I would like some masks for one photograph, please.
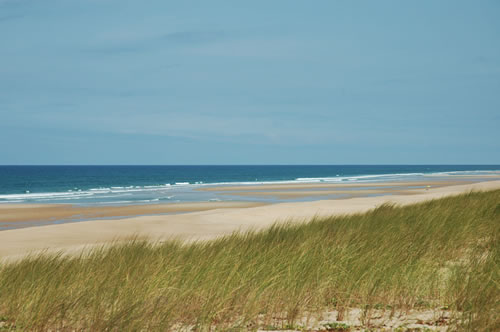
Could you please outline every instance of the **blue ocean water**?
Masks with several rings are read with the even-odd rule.
[[[268,165],[264,166],[0,166],[0,203],[34,203],[109,204],[135,204],[161,202],[207,201],[224,199],[229,200],[238,198],[208,192],[196,191],[200,186],[227,184],[243,184],[293,182],[355,182],[398,181],[413,180],[430,176],[438,176],[442,177],[461,174],[481,174],[486,176],[492,172],[498,174],[500,165],[301,165]]]

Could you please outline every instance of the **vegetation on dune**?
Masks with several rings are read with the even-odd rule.
[[[489,192],[470,193],[403,207],[385,205],[365,214],[315,219],[307,223],[280,223],[264,231],[235,234],[212,241],[189,244],[173,241],[155,244],[138,239],[99,249],[78,257],[43,254],[0,266],[0,317],[4,329],[37,330],[87,330],[91,331],[170,330],[188,326],[201,330],[253,329],[266,326],[293,326],[299,319],[329,310],[338,310],[340,320],[348,308],[361,308],[367,312],[376,309],[403,311],[418,308],[446,308],[454,313],[452,327],[462,330],[500,330],[500,190]],[[330,328],[349,327],[332,321]]]

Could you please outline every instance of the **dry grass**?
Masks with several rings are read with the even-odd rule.
[[[173,241],[155,244],[140,239],[93,251],[85,256],[37,255],[0,267],[0,319],[3,329],[22,330],[44,330],[128,331],[147,330],[162,331],[189,327],[199,330],[253,330],[260,326],[290,326],[306,316],[318,315],[326,310],[337,310],[340,317],[347,308],[361,308],[366,311],[383,308],[393,311],[446,308],[454,313],[452,328],[462,330],[500,330],[500,265],[500,190],[481,193],[470,193],[405,207],[382,206],[368,213],[342,217],[320,218],[301,224],[278,224],[264,231],[235,234],[214,241],[188,244]]]

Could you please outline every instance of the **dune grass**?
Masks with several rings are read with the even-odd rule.
[[[188,244],[172,241],[154,244],[140,239],[95,250],[79,257],[55,255],[38,255],[0,266],[0,315],[4,329],[33,330],[58,330],[119,331],[156,330],[161,331],[190,327],[200,330],[215,328],[219,330],[250,330],[269,324],[293,325],[298,319],[330,310],[338,310],[340,318],[348,308],[385,308],[396,311],[424,308],[436,309],[446,307],[454,313],[453,329],[481,331],[500,329],[500,190],[488,192],[475,192],[403,207],[384,205],[368,213],[340,217],[318,218],[306,223],[281,223],[263,231],[231,235],[212,241]]]

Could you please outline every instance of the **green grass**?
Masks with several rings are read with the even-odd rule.
[[[277,224],[264,231],[235,234],[213,241],[188,244],[173,241],[157,244],[138,239],[93,251],[85,256],[38,255],[0,266],[0,314],[4,329],[33,330],[69,330],[108,331],[166,330],[187,326],[202,330],[213,328],[224,330],[254,329],[258,326],[293,326],[305,316],[318,314],[326,310],[339,310],[340,314],[348,308],[381,309],[399,311],[426,308],[439,309],[446,307],[454,313],[454,328],[461,330],[491,331],[500,329],[500,242],[500,190],[489,192],[471,193],[404,207],[382,206],[368,213],[342,217],[320,218],[301,224]]]

